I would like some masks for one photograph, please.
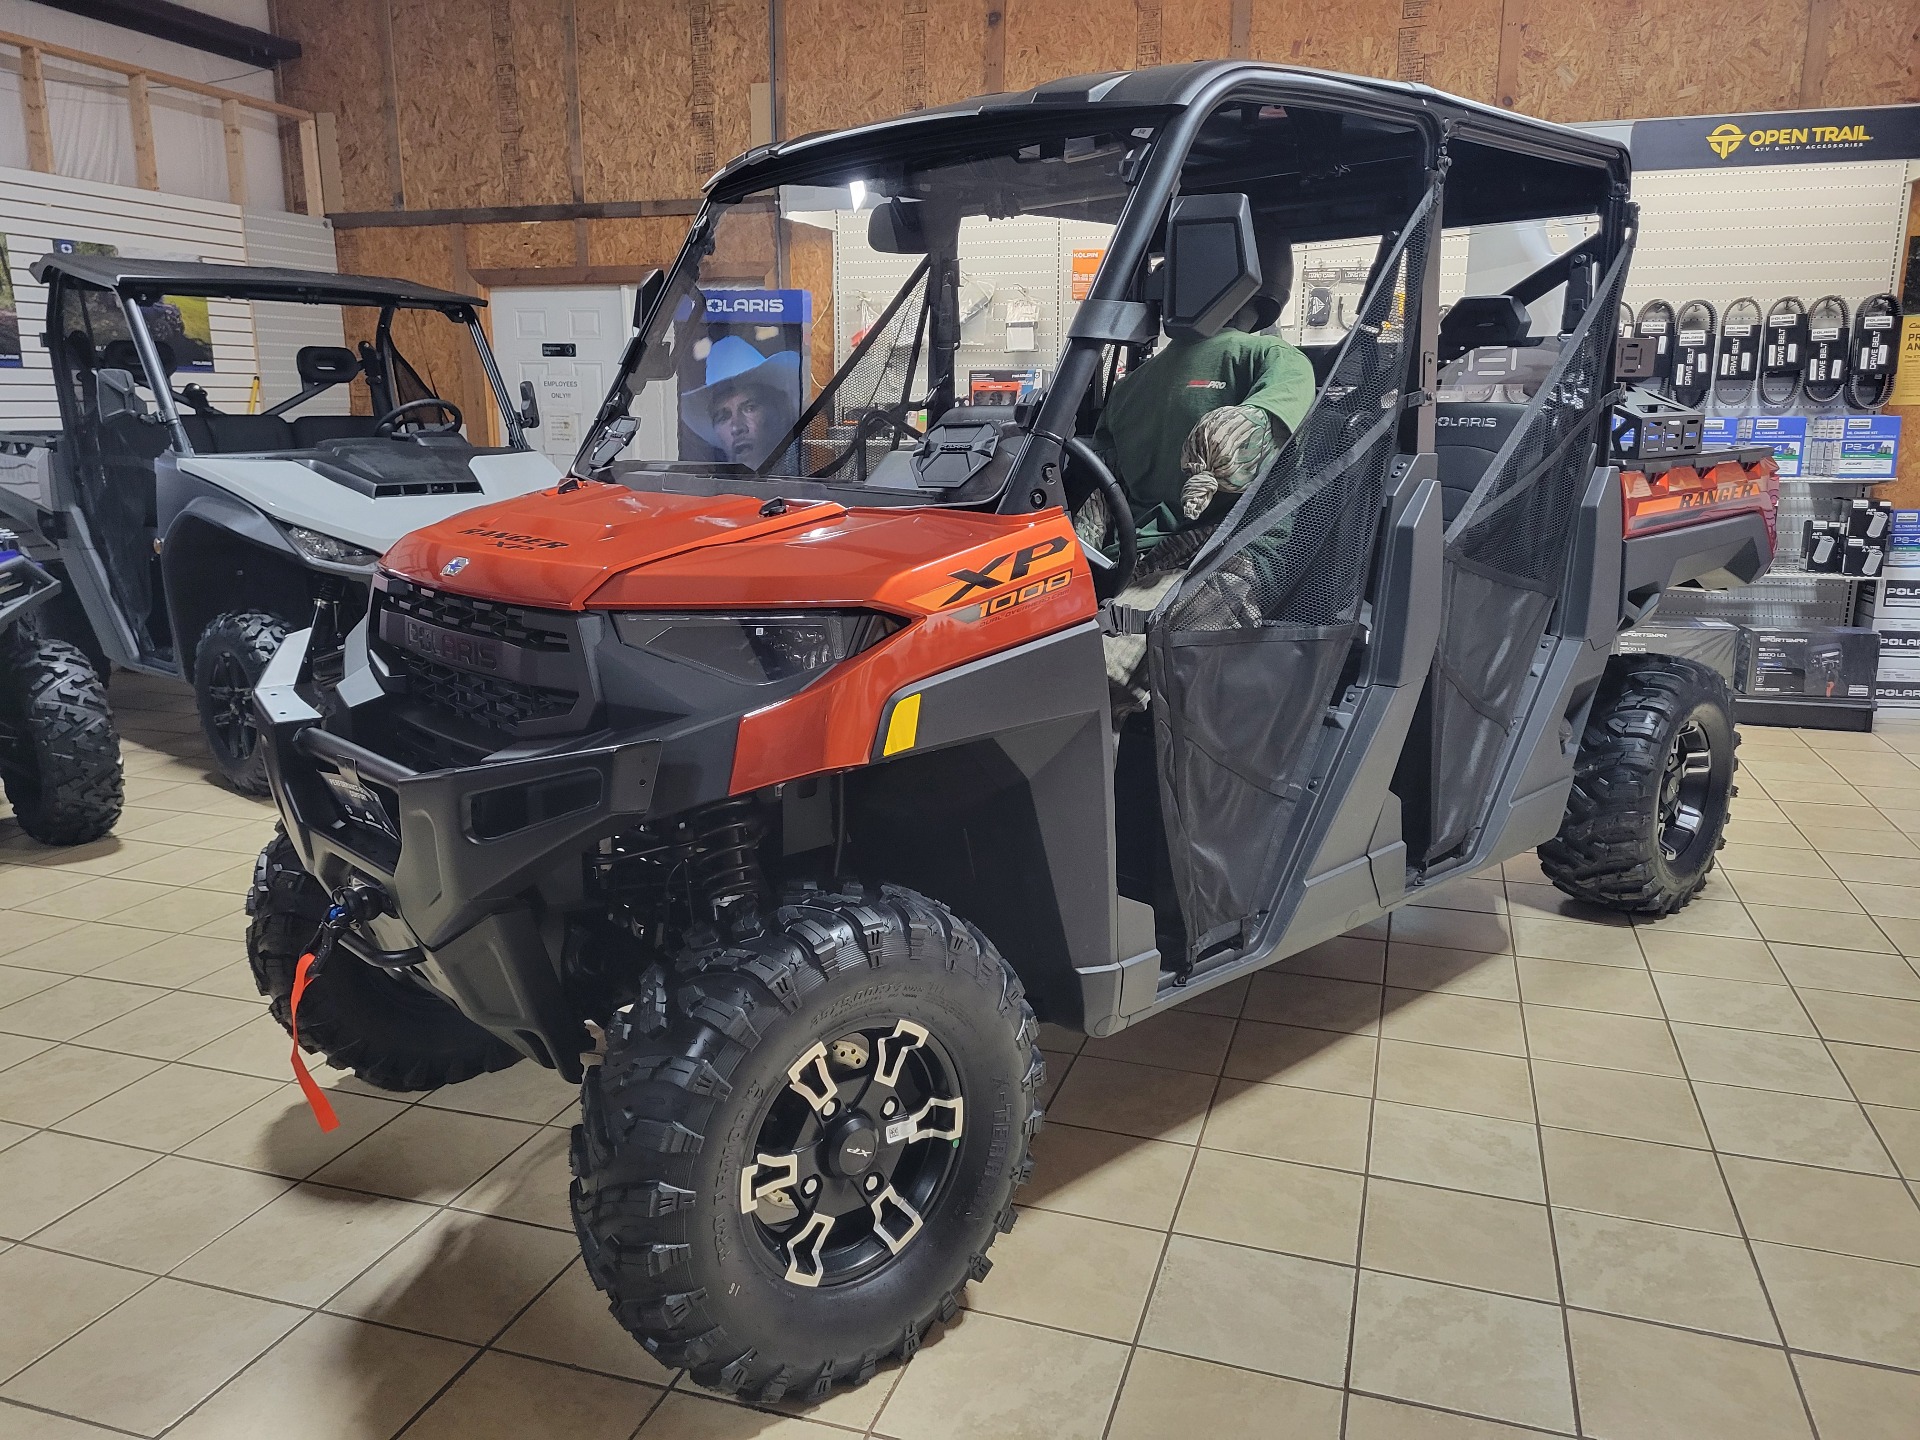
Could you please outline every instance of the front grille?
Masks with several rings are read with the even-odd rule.
[[[409,617],[468,634],[490,637],[533,651],[565,652],[573,648],[568,631],[554,625],[550,617],[518,607],[431,590],[388,576],[383,606]]]
[[[580,698],[577,691],[535,685],[463,671],[402,650],[394,652],[398,670],[407,678],[409,695],[421,703],[490,729],[511,731],[530,722],[563,717],[571,712]]]

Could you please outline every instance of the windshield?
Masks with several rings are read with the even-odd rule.
[[[617,453],[648,465],[814,478],[842,484],[900,484],[909,451],[955,403],[1010,405],[1038,396],[1048,385],[1068,326],[1104,254],[1125,197],[1128,156],[1151,136],[1145,128],[1109,134],[1048,134],[1028,123],[1015,143],[984,141],[926,164],[897,163],[828,172],[712,206],[613,394],[612,415],[624,414],[604,444],[591,434],[582,454],[603,465]]]

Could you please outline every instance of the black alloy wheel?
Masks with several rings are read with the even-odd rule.
[[[207,693],[212,738],[226,760],[243,765],[252,755],[259,738],[253,715],[252,700],[253,687],[238,656],[225,650],[215,657]]]
[[[193,682],[202,731],[215,764],[226,780],[244,794],[265,795],[268,790],[265,759],[253,706],[253,690],[291,627],[284,619],[261,611],[225,613],[212,620],[201,634],[194,655]]]
[[[1711,804],[1714,775],[1712,746],[1703,723],[1693,718],[1676,734],[1667,756],[1661,790],[1659,843],[1666,861],[1683,869],[1692,869],[1696,851],[1708,831],[1707,813]]]

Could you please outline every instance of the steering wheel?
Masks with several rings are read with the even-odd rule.
[[[452,418],[443,423],[432,425],[414,422],[418,434],[448,434],[457,432],[464,423],[464,417],[456,405],[436,397],[426,397],[404,403],[389,410],[376,422],[375,435],[390,438],[403,417],[416,410],[437,409]]]
[[[1138,557],[1138,539],[1130,502],[1120,483],[1097,453],[1078,436],[1065,441],[1064,450],[1076,465],[1084,467],[1104,495],[1117,540],[1118,554],[1111,560],[1098,548],[1082,544],[1092,571],[1096,594],[1103,599],[1113,598],[1126,588],[1135,573]]]

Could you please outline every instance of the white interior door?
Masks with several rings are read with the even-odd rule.
[[[631,331],[631,292],[623,286],[494,288],[489,297],[493,313],[493,334],[498,363],[517,404],[521,381],[533,382],[542,424],[528,438],[564,471],[571,461],[617,367],[618,358]]]

